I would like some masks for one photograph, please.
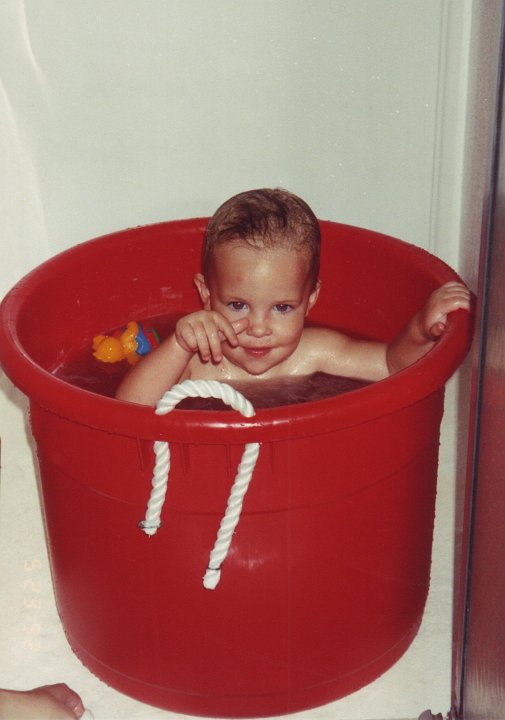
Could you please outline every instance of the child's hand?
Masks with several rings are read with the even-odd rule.
[[[432,293],[419,315],[420,325],[421,332],[425,339],[436,340],[443,334],[446,328],[447,319],[447,315],[452,312],[459,309],[470,310],[471,296],[470,292],[466,286],[458,282],[448,282]]]
[[[0,720],[47,720],[51,719],[58,720],[81,718],[84,712],[84,707],[78,694],[71,690],[66,684],[59,684],[46,686],[27,691],[0,690]]]
[[[222,342],[226,341],[233,347],[239,345],[237,335],[245,330],[248,325],[247,317],[231,322],[218,312],[210,310],[201,310],[181,318],[176,325],[175,334],[176,339],[180,346],[188,352],[198,352],[203,362],[207,362],[211,359],[218,364],[222,359]]]

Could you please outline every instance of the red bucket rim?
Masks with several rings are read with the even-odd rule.
[[[360,389],[329,398],[273,408],[258,409],[254,417],[247,420],[234,411],[176,410],[163,417],[156,416],[152,408],[123,402],[82,389],[58,378],[34,362],[25,349],[16,329],[16,321],[26,299],[49,268],[69,255],[81,252],[91,243],[106,242],[126,233],[135,233],[146,228],[136,228],[95,238],[63,251],[40,265],[19,281],[5,297],[0,307],[0,362],[7,376],[34,403],[68,420],[112,433],[135,437],[197,443],[222,443],[223,428],[233,429],[233,443],[272,441],[329,432],[337,427],[350,427],[396,411],[413,404],[443,387],[467,354],[472,337],[472,317],[466,310],[450,314],[446,332],[430,353],[400,373]],[[429,261],[430,271],[440,283],[461,279],[449,266],[420,248],[379,233],[355,228],[383,242],[402,245],[405,251]],[[206,218],[145,225],[149,230],[166,227],[205,226]],[[322,225],[350,226],[322,221]]]

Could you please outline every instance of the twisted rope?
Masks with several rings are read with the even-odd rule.
[[[241,515],[244,497],[247,491],[259,453],[260,443],[247,443],[245,447],[229,497],[225,513],[221,521],[214,546],[210,554],[208,567],[203,580],[205,589],[215,589],[220,579],[222,565],[227,556],[231,543],[232,537]],[[155,412],[159,415],[163,415],[173,410],[180,401],[187,397],[212,397],[221,400],[246,417],[252,417],[255,412],[251,403],[242,395],[229,385],[217,381],[187,380],[176,385],[158,401]],[[170,450],[167,442],[155,441],[153,447],[156,459],[153,473],[152,486],[144,520],[139,525],[148,536],[153,536],[161,525],[161,513],[166,495],[170,465]]]

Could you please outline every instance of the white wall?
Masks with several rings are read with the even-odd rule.
[[[467,126],[470,49],[480,48],[479,23],[483,0],[89,0],[1,0],[0,15],[0,296],[24,273],[50,255],[87,238],[129,226],[210,213],[227,196],[249,187],[283,185],[306,198],[320,217],[360,225],[398,236],[434,251],[453,265],[459,266],[460,238],[468,240],[469,224],[462,225],[462,188],[470,134]],[[431,703],[434,710],[447,712],[450,692],[451,601],[444,583],[433,588],[443,602],[443,612],[434,618],[424,650],[392,673],[392,685],[377,685],[331,715],[347,719],[413,716]],[[22,476],[31,484],[20,398],[3,378],[0,402],[4,478]],[[463,253],[463,268],[473,284],[476,278],[476,251]],[[448,579],[452,569],[435,558],[435,576]],[[473,219],[480,217],[484,197],[479,193],[472,211]],[[465,182],[465,211],[472,202],[471,183]],[[442,448],[442,458],[452,458],[453,447]]]
[[[444,102],[447,45],[457,59],[467,0],[455,3],[438,0],[257,0],[85,0],[3,0],[0,6],[0,134],[3,159],[1,206],[5,220],[1,228],[3,289],[44,256],[104,232],[165,219],[208,214],[227,196],[249,187],[283,185],[305,197],[321,217],[374,228],[437,250],[455,262],[457,241],[445,225],[443,243],[435,241],[439,177],[441,170],[440,137],[446,117],[452,113],[449,153],[457,140],[459,118],[452,102]]]

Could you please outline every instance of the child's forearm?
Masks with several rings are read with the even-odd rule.
[[[163,395],[169,389],[178,382],[194,353],[181,348],[174,335],[165,341],[157,348],[144,358],[129,372],[121,383],[116,393],[116,398],[135,403],[153,406]]]
[[[392,374],[399,371],[415,362],[429,352],[445,331],[447,318],[450,313],[460,310],[470,311],[471,305],[471,294],[467,287],[459,281],[449,281],[440,287],[431,294],[424,306],[410,321],[405,328],[388,347],[386,356],[389,373]]]
[[[422,328],[419,315],[415,315],[405,328],[388,346],[386,352],[386,361],[389,374],[391,375],[396,373],[417,361],[432,349],[436,341],[434,338],[427,337]]]

